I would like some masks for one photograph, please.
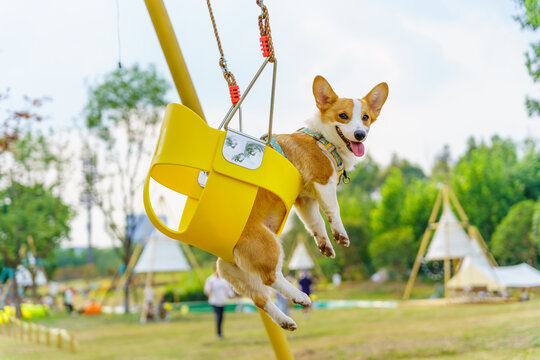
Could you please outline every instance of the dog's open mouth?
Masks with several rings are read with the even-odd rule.
[[[336,127],[336,131],[347,147],[349,151],[351,151],[355,156],[360,157],[364,155],[365,151],[364,144],[361,142],[357,142],[348,140],[343,134],[339,127],[337,125]]]

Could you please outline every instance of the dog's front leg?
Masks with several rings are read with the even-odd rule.
[[[307,196],[298,197],[295,203],[295,207],[298,215],[305,225],[307,229],[311,232],[314,237],[318,247],[323,255],[333,258],[335,257],[335,252],[327,236],[324,220],[321,215],[319,209],[319,205],[317,199]]]
[[[336,242],[347,247],[350,245],[350,241],[341,219],[339,205],[337,199],[337,186],[336,182],[330,181],[325,185],[314,183],[314,187],[319,203],[326,215],[331,227]]]

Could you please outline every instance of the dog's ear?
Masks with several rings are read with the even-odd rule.
[[[385,102],[388,96],[389,89],[387,83],[383,82],[374,87],[364,98],[375,115],[375,118],[377,118],[379,114],[381,109]]]
[[[332,104],[338,99],[338,97],[330,85],[324,77],[319,75],[315,77],[313,84],[313,92],[316,102],[317,106],[319,110],[323,111],[327,110],[330,106]]]

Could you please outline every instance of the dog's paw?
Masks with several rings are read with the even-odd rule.
[[[341,245],[347,247],[349,247],[350,243],[350,241],[347,234],[346,233],[344,234],[338,232],[334,232],[333,235],[336,242]]]
[[[311,300],[307,294],[303,293],[300,293],[302,294],[292,299],[293,303],[298,304],[304,307],[308,307],[311,306]]]
[[[317,242],[319,250],[320,250],[321,254],[331,258],[335,258],[335,252],[329,240],[327,239],[322,240],[324,241],[319,241]]]
[[[297,330],[297,324],[290,318],[287,319],[283,321],[279,324],[283,329],[291,331]]]

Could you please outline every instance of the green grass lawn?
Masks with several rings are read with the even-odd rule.
[[[443,307],[376,309],[315,310],[306,318],[301,311],[293,311],[292,315],[300,327],[295,333],[287,333],[295,359],[540,359],[540,299],[524,303],[485,305],[459,305]],[[171,323],[138,324],[138,316],[99,316],[95,317],[59,315],[40,321],[47,325],[65,328],[73,332],[78,342],[76,354],[0,335],[0,359],[55,359],[273,359],[273,353],[257,313],[249,314],[227,313],[224,326],[225,339],[215,339],[212,314],[175,314]]]

